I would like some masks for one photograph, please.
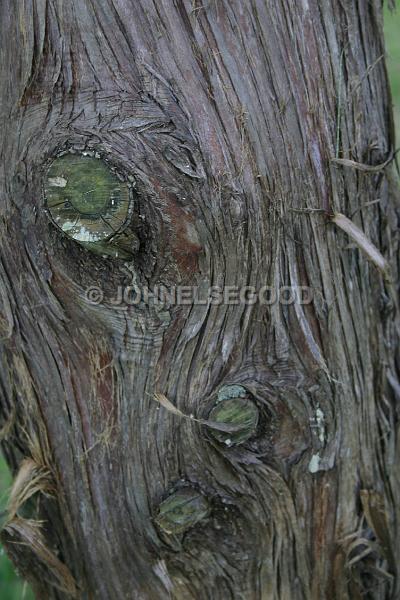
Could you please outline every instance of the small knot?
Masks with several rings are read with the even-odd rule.
[[[155,520],[160,529],[169,534],[179,534],[184,532],[196,525],[199,521],[205,518],[209,515],[210,509],[209,503],[205,496],[197,490],[191,487],[185,487],[173,493],[159,505],[157,516]]]
[[[239,385],[223,386],[219,391],[216,404],[209,414],[209,420],[216,423],[232,426],[232,431],[223,431],[216,429],[210,430],[211,434],[216,440],[229,446],[241,444],[245,442],[253,436],[256,432],[259,420],[259,411],[251,395],[246,389]]]

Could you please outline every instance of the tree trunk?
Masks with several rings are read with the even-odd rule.
[[[394,140],[392,110],[384,58],[381,0],[167,0],[4,0],[1,7],[2,85],[0,296],[0,329],[3,348],[0,363],[2,445],[16,477],[2,539],[18,570],[32,583],[37,598],[227,600],[399,599],[398,559],[400,548],[399,404],[400,400],[397,293],[399,203],[393,171]],[[64,151],[97,156],[127,179],[134,197],[130,225],[138,239],[138,248],[129,260],[94,253],[55,227],[46,205],[44,188],[49,164]],[[191,286],[207,297],[207,289],[307,287],[313,298],[308,304],[264,301],[159,302],[150,294],[138,302],[115,303],[119,287],[134,283],[141,288]],[[220,412],[229,398],[238,410],[236,426]],[[243,435],[239,424],[245,404],[255,419]],[[87,295],[93,286],[102,290],[101,303]],[[349,222],[344,215],[358,228],[348,236]]]

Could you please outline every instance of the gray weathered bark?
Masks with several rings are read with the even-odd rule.
[[[399,207],[391,165],[368,172],[332,161],[336,157],[376,166],[391,158],[395,145],[384,55],[381,0],[220,0],[201,3],[196,0],[2,0],[1,10],[2,68],[0,323],[3,351],[0,359],[2,432],[5,454],[19,477],[2,538],[19,571],[31,580],[38,598],[141,599],[380,599],[399,598],[399,377],[397,292]],[[55,230],[43,208],[42,187],[47,162],[66,148],[93,149],[134,178],[136,189],[135,221],[141,246],[131,266],[92,254]],[[116,307],[110,301],[119,285],[130,285],[133,276],[140,285],[245,286],[309,285],[315,294],[311,305],[250,305],[180,306],[165,310],[149,301],[140,306]],[[204,426],[170,412],[153,400],[159,392],[186,414],[206,419],[218,389],[224,384],[240,384],[252,394],[262,414],[257,435],[238,447],[215,443]],[[155,522],[158,504],[173,490],[188,483],[203,493],[212,507],[209,516],[181,536],[163,534]],[[391,264],[391,275],[380,272],[329,218],[336,212],[349,216]],[[104,289],[105,302],[95,307],[84,296],[90,285]]]

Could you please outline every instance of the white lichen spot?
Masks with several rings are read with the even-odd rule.
[[[102,235],[98,233],[94,233],[81,224],[78,226],[76,222],[70,221],[65,221],[62,225],[62,230],[70,235],[70,237],[80,242],[96,242],[102,239]]]
[[[320,469],[320,464],[321,460],[319,454],[314,454],[316,455],[313,455],[310,461],[308,468],[309,472],[313,474],[318,472]]]
[[[315,431],[321,444],[325,445],[326,439],[325,416],[322,410],[318,406],[315,412],[315,417],[311,419],[312,425],[311,423],[311,428]]]
[[[82,225],[81,224],[80,230],[73,234],[73,238],[78,241],[85,242],[95,242],[102,238],[101,237],[101,236],[95,234],[88,229]]]
[[[48,185],[54,187],[58,187],[63,188],[67,186],[67,181],[65,178],[58,176],[56,177],[49,177],[48,180]]]
[[[61,227],[63,231],[67,232],[73,230],[75,227],[75,222],[71,221],[65,221],[62,225]]]
[[[318,407],[316,410],[316,417],[315,417],[317,429],[318,429],[318,436],[321,443],[324,444],[325,442],[325,416],[322,410]]]

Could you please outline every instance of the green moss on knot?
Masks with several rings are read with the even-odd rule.
[[[48,170],[44,188],[47,211],[55,225],[69,237],[92,251],[102,255],[109,255],[125,259],[130,258],[136,249],[135,245],[137,241],[135,234],[125,233],[130,221],[131,209],[131,198],[128,184],[120,179],[105,162],[95,156],[72,154],[66,154],[54,160]]]
[[[187,487],[176,491],[160,504],[156,521],[157,525],[166,533],[171,534],[179,534],[184,532],[191,528],[201,520],[207,517],[210,511],[209,503],[205,497],[194,488]]]
[[[234,385],[224,387],[219,391],[217,403],[211,411],[209,415],[209,420],[221,424],[228,425],[232,425],[232,432],[220,431],[214,428],[211,433],[214,438],[220,442],[224,443],[228,446],[241,444],[251,438],[256,432],[259,419],[259,411],[256,405],[247,392],[242,386]]]

